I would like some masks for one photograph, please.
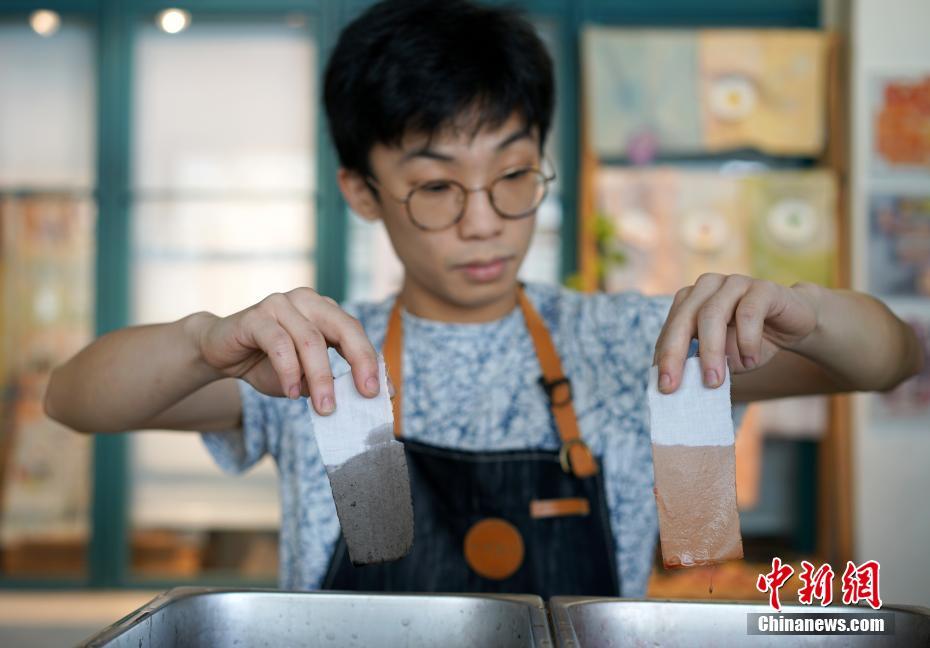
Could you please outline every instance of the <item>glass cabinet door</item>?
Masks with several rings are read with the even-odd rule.
[[[33,29],[26,13],[0,17],[0,579],[80,578],[86,572],[91,482],[91,439],[64,428],[43,415],[43,397],[51,368],[68,358],[91,339],[93,332],[93,283],[94,279],[96,71],[94,29],[75,16],[54,14],[55,29]]]
[[[146,16],[136,29],[133,61],[132,172],[132,317],[136,323],[171,321],[202,309],[225,316],[256,303],[269,294],[315,284],[316,127],[319,98],[315,40],[308,19],[297,16],[238,19],[194,14],[187,29],[171,35],[158,27],[153,16]],[[274,580],[277,570],[278,496],[274,466],[268,458],[244,476],[226,476],[216,467],[197,434],[149,431],[133,436],[130,450],[132,567],[134,578],[175,578],[222,574],[235,579]]]

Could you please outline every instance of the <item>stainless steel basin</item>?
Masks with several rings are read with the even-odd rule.
[[[204,588],[176,588],[164,594],[81,645],[134,648],[215,647],[348,647],[355,646],[454,647],[459,646],[552,647],[544,602],[538,597],[525,595],[405,595],[310,592],[293,593],[270,590],[227,590]]]
[[[554,638],[559,648],[618,648],[630,646],[668,647],[771,646],[778,648],[789,646],[930,646],[930,610],[924,608],[885,606],[878,611],[894,615],[894,635],[747,635],[747,613],[773,613],[767,605],[731,602],[655,601],[575,597],[555,597],[549,602]],[[832,605],[826,608],[817,606],[783,605],[783,611],[793,613],[851,613],[872,612],[871,608],[856,608]]]
[[[288,646],[335,648],[361,646],[393,647],[541,647],[580,648],[740,646],[930,646],[930,609],[887,605],[879,611],[894,618],[894,635],[747,635],[747,613],[773,613],[767,605],[733,602],[664,601],[576,597],[553,597],[547,609],[540,597],[525,595],[418,594],[378,594],[189,588],[173,588],[81,645],[136,648]],[[784,612],[848,614],[873,611],[867,608],[784,605]]]

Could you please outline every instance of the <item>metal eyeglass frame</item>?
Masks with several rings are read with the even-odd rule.
[[[489,202],[496,213],[502,218],[509,220],[517,220],[528,217],[537,210],[547,197],[550,183],[556,179],[556,174],[554,170],[548,176],[542,168],[530,165],[515,167],[507,170],[482,187],[470,188],[455,180],[447,179],[430,180],[419,183],[409,190],[405,198],[398,198],[385,190],[383,186],[371,173],[365,178],[365,182],[373,189],[377,188],[390,198],[404,205],[409,219],[417,228],[427,231],[440,231],[454,226],[462,219],[467,208],[468,198],[471,193],[480,192],[487,193]],[[465,197],[460,212],[449,224],[438,227],[429,227],[420,223],[414,218],[410,206],[410,200],[415,192],[425,186],[437,182],[444,182],[459,187]],[[539,174],[543,181],[543,193],[539,201],[534,207],[519,215],[511,215],[503,213],[494,202],[491,191],[494,185],[508,174],[519,170],[532,170]],[[551,170],[554,166],[547,157],[544,161]]]

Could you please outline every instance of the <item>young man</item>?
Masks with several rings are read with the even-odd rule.
[[[143,428],[199,430],[217,461],[227,470],[244,471],[267,453],[275,457],[282,482],[281,585],[286,588],[498,591],[643,596],[654,554],[657,527],[646,400],[648,368],[657,362],[662,391],[676,390],[692,338],[697,338],[706,385],[719,386],[729,362],[734,402],[837,391],[889,389],[918,370],[921,358],[915,337],[883,304],[866,295],[805,284],[786,287],[742,276],[705,275],[669,300],[631,293],[586,295],[553,286],[518,284],[517,273],[531,240],[535,213],[552,178],[542,154],[552,118],[554,89],[551,59],[531,26],[512,12],[448,0],[440,2],[387,2],[374,6],[343,31],[326,70],[325,101],[331,132],[341,160],[339,187],[356,214],[383,223],[406,270],[400,294],[381,303],[339,304],[305,287],[274,295],[228,318],[197,312],[177,322],[119,330],[102,337],[53,373],[46,408],[53,418],[84,432],[115,432]],[[371,397],[378,392],[377,352],[384,349],[402,410],[398,428],[407,448],[417,525],[413,554],[393,564],[355,569],[347,564],[326,476],[315,445],[306,395],[321,415],[334,410],[332,374],[350,366],[358,391]],[[499,565],[468,544],[479,527],[506,559]]]

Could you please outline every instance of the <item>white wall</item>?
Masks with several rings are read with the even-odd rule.
[[[930,605],[930,425],[930,412],[925,416],[922,424],[887,423],[879,424],[869,418],[874,396],[863,396],[856,399],[853,464],[856,561],[875,559],[881,563],[881,595],[885,603]],[[924,176],[892,180],[876,180],[869,168],[872,133],[871,97],[876,77],[886,74],[915,73],[930,74],[930,0],[854,0],[852,19],[852,184],[852,202],[855,288],[867,290],[867,198],[870,190],[918,190],[930,195],[930,168]],[[924,299],[922,304],[888,298],[887,303],[897,311],[918,307],[930,312],[930,300]]]

